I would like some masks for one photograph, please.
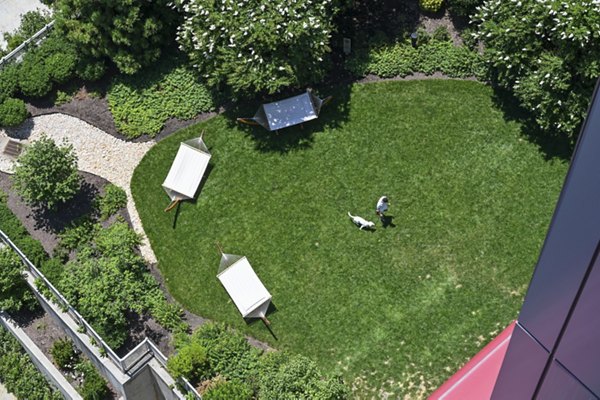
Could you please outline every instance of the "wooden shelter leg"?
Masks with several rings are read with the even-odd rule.
[[[265,324],[265,325],[270,326],[270,321],[265,317],[267,316],[261,315],[260,318]]]
[[[177,206],[177,205],[180,201],[180,199],[179,199],[172,201],[167,208],[165,208],[164,212],[167,212],[171,210],[175,207]]]

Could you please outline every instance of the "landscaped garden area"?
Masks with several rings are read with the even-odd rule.
[[[477,82],[451,81],[419,81],[354,85],[325,92],[335,97],[317,121],[271,134],[258,127],[238,126],[229,115],[220,116],[174,134],[153,147],[138,166],[132,184],[134,198],[170,293],[190,311],[217,321],[223,321],[275,347],[307,355],[328,371],[339,371],[360,398],[383,395],[419,397],[432,391],[517,316],[568,165],[563,160],[548,160],[535,145],[524,139],[519,123],[507,122],[506,116],[494,106],[491,89]],[[272,334],[261,322],[246,324],[216,277],[219,260],[216,241],[229,253],[246,255],[273,296]],[[182,203],[178,211],[162,212],[169,201],[161,186],[180,142],[200,135],[201,130],[212,154],[211,167],[196,201]],[[393,226],[368,232],[358,230],[346,216],[347,211],[375,221],[374,204],[382,193],[390,197]]]
[[[600,68],[600,5],[577,0],[571,8],[563,2],[475,0],[322,0],[209,1],[205,0],[45,0],[53,14],[26,13],[18,30],[6,35],[5,55],[54,19],[53,29],[22,55],[0,65],[0,226],[114,350],[123,355],[145,337],[151,337],[168,356],[167,370],[175,377],[187,377],[205,399],[244,399],[425,398],[516,317],[541,247]],[[217,277],[221,249],[227,253],[245,255],[273,297],[269,328],[260,321],[244,321]],[[161,187],[181,142],[202,135],[213,156],[195,198],[165,213],[169,198]],[[274,132],[237,123],[236,117],[251,117],[260,105],[302,93],[311,86],[320,97],[333,96],[316,121]],[[79,392],[102,393],[110,389],[54,327],[35,331],[44,318],[26,326],[30,334],[49,338],[42,348],[60,369],[74,375]],[[23,280],[20,261],[6,248],[0,260],[0,308],[24,320],[36,317],[35,302]],[[14,376],[22,361],[0,370],[0,379],[20,395],[29,386]],[[387,227],[375,215],[376,201],[385,194],[391,199]],[[377,222],[375,230],[358,230],[346,213]],[[10,344],[0,356],[12,358],[19,348]],[[47,391],[42,380],[34,378],[31,386]]]

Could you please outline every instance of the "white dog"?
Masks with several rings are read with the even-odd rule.
[[[359,216],[355,216],[351,215],[348,211],[348,216],[352,219],[353,223],[360,227],[360,231],[364,228],[374,228],[375,224],[374,222],[368,221],[365,219]]]

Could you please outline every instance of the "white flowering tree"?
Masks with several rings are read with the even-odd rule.
[[[268,91],[272,93],[285,86],[298,86],[319,81],[327,70],[327,56],[330,51],[329,42],[333,28],[332,19],[337,9],[333,0],[175,0],[175,5],[184,16],[184,21],[178,30],[177,38],[181,49],[187,52],[195,66],[211,85],[224,83],[236,92]]]
[[[546,131],[576,137],[579,127],[585,116],[593,90],[595,81],[600,75],[600,2],[595,0],[487,0],[479,9],[472,21],[480,27],[476,36],[484,42],[486,57],[491,65],[494,78],[498,84],[513,91],[524,107],[531,110],[541,128]]]

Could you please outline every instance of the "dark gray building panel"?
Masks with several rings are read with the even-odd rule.
[[[561,340],[557,349],[555,357],[559,361],[584,384],[596,394],[600,395],[600,257],[594,264]]]
[[[600,233],[600,103],[596,90],[585,125],[581,132],[577,147],[545,242],[519,317],[519,321],[548,351],[553,348],[597,245]]]
[[[538,399],[549,400],[597,400],[598,398],[594,395],[570,373],[558,363],[554,361],[551,366],[537,397]]]
[[[516,324],[497,380],[494,389],[491,399],[498,400],[531,399],[541,376],[550,354],[541,346],[518,324]]]

